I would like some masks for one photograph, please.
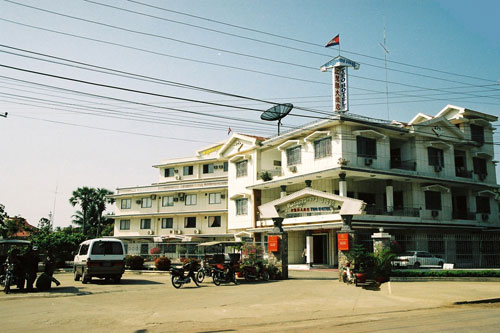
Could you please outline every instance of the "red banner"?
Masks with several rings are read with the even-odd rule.
[[[348,251],[349,249],[349,234],[345,233],[341,233],[337,235],[338,237],[338,250],[344,251]]]

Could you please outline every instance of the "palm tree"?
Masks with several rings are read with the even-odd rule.
[[[97,225],[97,233],[96,237],[100,237],[100,229],[102,225],[106,222],[107,218],[102,215],[106,209],[106,205],[107,203],[111,204],[114,203],[114,198],[105,197],[114,193],[104,188],[96,188],[94,195],[94,204],[96,209]]]
[[[81,208],[82,216],[82,231],[85,236],[85,229],[88,219],[87,221],[89,210],[93,202],[95,190],[92,188],[86,187],[82,187],[72,192],[72,197],[68,200],[73,207],[79,204]]]

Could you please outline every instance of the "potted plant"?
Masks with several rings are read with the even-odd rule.
[[[350,161],[341,157],[338,160],[338,164],[342,166],[346,166]]]
[[[384,282],[389,281],[390,276],[392,269],[392,262],[395,256],[395,254],[389,248],[385,248],[375,252],[371,255],[373,262],[373,273],[377,283],[377,286],[379,286]]]
[[[273,179],[272,174],[268,171],[264,171],[260,173],[260,178],[264,181],[269,181]]]
[[[356,278],[359,283],[365,283],[368,277],[372,267],[372,260],[369,253],[365,250],[363,246],[359,244],[355,244],[350,251],[345,254],[349,262],[353,264],[353,266],[356,271]]]
[[[171,260],[167,257],[160,257],[156,259],[155,260],[155,266],[158,270],[163,271],[167,271],[170,269],[171,265]]]

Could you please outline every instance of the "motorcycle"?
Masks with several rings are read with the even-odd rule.
[[[346,262],[345,266],[344,267],[342,276],[343,280],[344,283],[353,284],[357,286],[358,285],[357,276],[357,275],[351,267],[350,262]]]
[[[244,277],[246,281],[252,281],[261,279],[265,281],[269,281],[269,273],[266,268],[262,263],[258,263],[257,266],[242,266],[239,274],[240,274]]]
[[[4,273],[0,278],[0,283],[4,288],[4,292],[7,294],[11,293],[10,292],[11,286],[14,285],[19,284],[21,281],[19,275],[18,277],[15,273],[16,268],[14,263],[8,261],[10,260],[8,258],[7,261],[3,264],[4,266]],[[23,279],[22,283],[24,283]]]
[[[205,262],[207,261],[202,261],[202,263],[200,269],[197,271],[196,276],[198,283],[202,283],[204,281],[205,277],[212,277],[213,273],[213,269],[210,265]]]
[[[195,283],[198,288],[199,284],[196,274],[198,271],[198,264],[195,262],[191,262],[183,264],[182,268],[178,268],[172,267],[170,271],[172,285],[178,290],[182,285],[187,284],[191,282],[191,279]]]
[[[218,286],[222,283],[227,283],[234,282],[234,284],[238,285],[239,283],[236,278],[236,274],[232,264],[217,264],[213,269],[213,283],[217,286]]]

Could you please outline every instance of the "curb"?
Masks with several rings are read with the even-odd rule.
[[[435,281],[452,282],[500,282],[500,277],[390,277],[390,281],[395,282],[423,282],[432,281],[437,282]]]
[[[456,302],[453,304],[457,305],[476,304],[485,304],[496,303],[500,303],[500,298],[494,298],[490,299],[486,299],[470,301],[464,301]]]

